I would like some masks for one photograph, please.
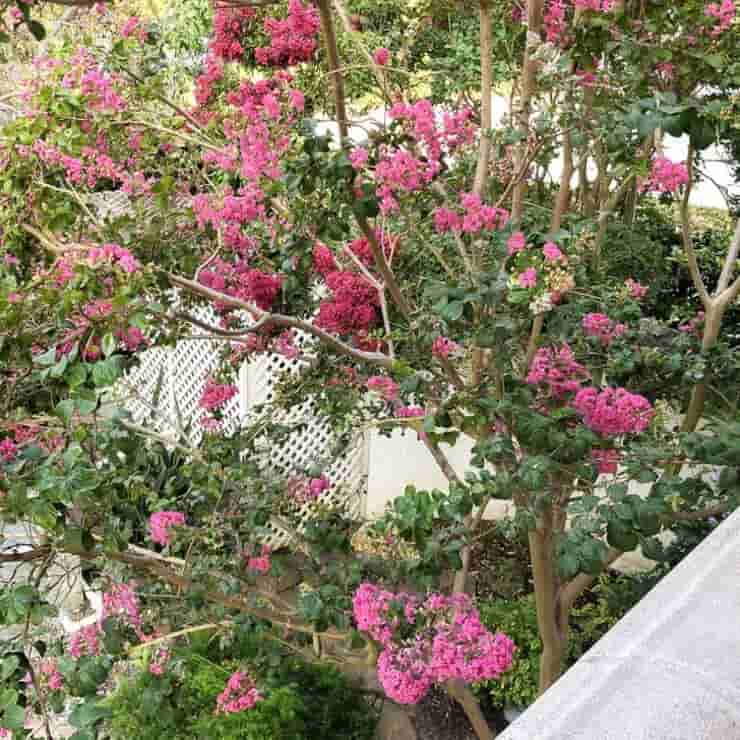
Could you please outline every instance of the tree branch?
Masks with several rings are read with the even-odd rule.
[[[736,226],[735,232],[727,253],[721,274],[719,278],[715,295],[720,295],[728,286],[733,274],[740,250],[740,218]]]
[[[693,147],[689,142],[687,160],[687,167],[689,178],[684,193],[680,208],[683,246],[687,257],[689,270],[693,283],[705,308],[710,308],[711,301],[702,277],[695,252],[691,235],[689,216],[689,199],[693,184]]]
[[[473,188],[473,192],[479,196],[483,195],[487,178],[492,142],[490,132],[493,127],[492,108],[492,90],[493,86],[492,63],[492,21],[490,4],[489,0],[480,0],[480,43],[481,65],[481,132],[480,145]]]
[[[255,305],[211,289],[198,283],[168,272],[167,276],[171,283],[187,290],[228,306],[241,309],[246,311],[260,322],[270,323],[276,326],[301,330],[315,337],[338,353],[369,364],[373,364],[390,369],[393,364],[393,359],[382,353],[361,351],[353,348],[310,322],[292,317],[263,311]],[[245,335],[251,333],[255,328],[248,328],[243,331]]]
[[[568,612],[573,604],[580,595],[595,582],[597,576],[589,574],[581,573],[566,583],[561,586],[558,595],[558,599],[563,608]],[[622,556],[624,552],[613,547],[608,550],[607,556],[604,562],[603,570],[605,570],[612,564]]]

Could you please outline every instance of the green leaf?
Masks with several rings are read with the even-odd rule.
[[[15,655],[11,655],[0,662],[0,681],[5,681],[19,668],[19,660]]]
[[[18,705],[12,705],[5,708],[0,724],[7,729],[12,730],[22,730],[25,722],[25,713],[24,708]]]
[[[56,415],[63,420],[65,424],[69,425],[75,409],[75,402],[71,399],[65,399],[57,404],[54,410],[55,415]]]
[[[66,377],[68,385],[72,388],[78,387],[84,384],[87,378],[88,370],[83,364],[76,364],[68,371]]]
[[[109,332],[104,337],[102,343],[102,350],[105,357],[110,357],[115,351],[117,347],[117,341],[113,335],[113,334]]]
[[[37,41],[42,41],[46,36],[46,30],[42,24],[35,20],[31,20],[27,22],[27,26],[29,30]]]
[[[463,316],[464,304],[462,301],[452,301],[444,306],[439,312],[442,317],[450,321],[457,321]]]
[[[93,368],[92,377],[94,384],[98,387],[106,387],[114,384],[120,375],[120,369],[118,364],[113,357],[104,361],[96,363]]]
[[[625,552],[629,552],[633,550],[637,547],[639,540],[637,534],[626,527],[619,521],[613,521],[608,524],[607,531],[607,541],[609,545]]]
[[[99,721],[110,716],[111,712],[109,708],[103,706],[96,700],[85,702],[76,706],[72,712],[69,721],[74,727],[81,728],[85,728],[95,724]]]

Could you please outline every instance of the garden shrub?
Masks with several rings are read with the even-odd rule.
[[[539,637],[534,597],[532,594],[516,600],[498,599],[481,605],[480,614],[483,622],[488,628],[501,630],[511,637],[517,646],[511,668],[497,680],[479,684],[478,692],[486,695],[494,707],[501,708],[512,706],[524,707],[533,702],[538,695],[539,666],[542,644]]]
[[[371,740],[376,722],[372,709],[362,696],[353,690],[342,675],[331,666],[309,664],[298,658],[273,654],[272,670],[258,671],[265,687],[264,696],[250,711],[231,714],[215,714],[216,701],[230,675],[240,667],[239,663],[214,659],[221,651],[215,642],[195,647],[175,658],[174,667],[159,677],[144,670],[122,680],[108,702],[113,713],[107,726],[112,740],[191,740],[196,737],[211,740],[297,740],[301,738],[313,738],[345,740]],[[243,643],[231,646],[237,653],[245,652]]]

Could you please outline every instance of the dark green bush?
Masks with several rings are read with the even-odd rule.
[[[273,642],[243,631],[234,642],[222,647],[215,641],[203,641],[177,651],[167,672],[161,678],[142,670],[123,680],[107,702],[113,713],[106,726],[112,740],[194,740],[298,740],[305,738],[328,740],[371,740],[375,727],[375,713],[363,696],[352,689],[342,674],[331,666],[309,664],[301,659],[280,651]],[[230,715],[215,714],[216,699],[232,672],[245,665],[245,658],[265,697],[252,710]]]
[[[503,708],[507,706],[527,706],[535,700],[538,692],[539,664],[542,646],[539,636],[534,599],[533,594],[514,600],[499,599],[481,605],[479,610],[483,623],[492,630],[502,631],[510,637],[517,646],[511,668],[498,680],[483,683],[478,686],[478,693],[486,696],[495,708]]]

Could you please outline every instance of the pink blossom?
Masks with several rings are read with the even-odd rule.
[[[308,61],[312,58],[317,47],[316,36],[320,25],[318,12],[312,4],[305,4],[299,0],[289,0],[287,18],[281,20],[271,17],[265,18],[264,29],[270,39],[270,46],[255,48],[255,59],[260,64],[268,66],[285,67]]]
[[[135,592],[128,584],[114,584],[103,596],[103,607],[101,615],[101,622],[108,618],[114,618],[122,621],[134,629],[139,637],[143,634],[141,629],[142,623],[139,600]]]
[[[393,593],[366,582],[357,589],[353,598],[353,613],[358,630],[365,632],[383,648],[377,663],[378,678],[386,694],[400,704],[415,704],[423,698],[433,683],[441,683],[456,679],[469,683],[497,678],[511,665],[515,644],[501,632],[494,635],[485,629],[467,594],[456,594],[448,597],[441,594],[429,594],[425,600],[403,592]],[[415,625],[427,625],[419,630]]]
[[[18,454],[18,448],[14,441],[6,437],[0,443],[0,459],[6,463],[12,462]]]
[[[597,467],[599,474],[615,474],[618,469],[618,463],[621,458],[619,451],[615,449],[594,449],[591,453],[592,458]]]
[[[295,345],[296,335],[295,330],[289,329],[280,334],[275,344],[275,351],[288,359],[293,360],[297,359],[300,355],[300,348]]]
[[[682,162],[675,163],[665,157],[656,157],[653,162],[650,179],[646,185],[647,189],[663,193],[675,193],[681,185],[686,185],[689,181],[689,175],[686,165]]]
[[[629,291],[631,297],[637,300],[644,298],[647,294],[649,290],[648,286],[644,286],[630,278],[629,278],[624,282]]]
[[[354,169],[359,170],[367,163],[369,156],[368,151],[362,147],[357,147],[350,152],[349,159]]]
[[[711,36],[717,36],[723,33],[731,27],[736,13],[735,0],[722,0],[722,3],[714,2],[705,5],[704,12],[706,16],[717,20],[717,24],[711,32]]]
[[[330,488],[330,483],[328,479],[324,474],[318,478],[314,478],[309,481],[309,492],[312,498],[318,498],[322,493]]]
[[[690,333],[700,337],[702,336],[705,317],[705,312],[699,311],[696,316],[687,323],[679,326],[679,331],[683,333]]]
[[[374,51],[373,55],[373,59],[378,66],[386,66],[390,59],[390,53],[388,49],[384,47],[380,47]]]
[[[208,379],[205,386],[199,402],[200,407],[209,411],[220,409],[228,403],[228,402],[237,395],[238,389],[233,385],[218,384],[212,379]]]
[[[395,409],[395,414],[396,418],[417,418],[425,416],[426,413],[423,407],[419,406],[400,406]]]
[[[432,345],[432,354],[441,358],[447,358],[452,354],[460,350],[460,345],[444,336],[437,336]]]
[[[524,288],[532,288],[536,286],[537,280],[537,270],[534,268],[528,268],[523,272],[519,275],[518,280],[520,286]]]
[[[643,432],[649,425],[654,415],[654,411],[649,401],[641,395],[631,393],[623,388],[608,388],[601,390],[592,387],[579,390],[571,403],[573,407],[582,417],[584,424],[594,431],[604,436],[616,436]]]
[[[563,254],[556,244],[552,242],[546,242],[543,248],[543,252],[546,260],[550,262],[556,261],[562,258]]]
[[[102,630],[97,622],[86,626],[79,630],[73,633],[70,639],[70,646],[69,650],[70,654],[73,658],[78,659],[83,656],[96,656],[100,654],[101,648]]]
[[[536,353],[526,379],[528,384],[545,386],[552,397],[558,400],[568,394],[577,392],[585,381],[590,377],[586,368],[575,360],[575,356],[570,347],[566,343],[558,349],[554,347],[542,347]]]
[[[264,698],[257,689],[252,678],[246,672],[236,671],[229,679],[223,691],[218,695],[217,700],[216,714],[233,714],[251,709]]]
[[[399,387],[397,383],[387,376],[371,376],[367,382],[367,388],[371,391],[378,393],[385,401],[394,401],[398,399]]]
[[[265,544],[261,549],[261,554],[258,556],[252,556],[248,558],[247,565],[248,570],[264,575],[264,574],[268,573],[271,567],[270,554],[270,548]]]
[[[622,335],[626,330],[626,326],[622,324],[615,324],[609,317],[604,314],[598,313],[590,313],[585,315],[582,321],[582,325],[584,332],[587,336],[599,339],[603,346],[607,346],[611,344],[614,338]]]
[[[161,511],[151,515],[149,519],[149,525],[150,537],[152,541],[165,547],[170,544],[170,529],[174,527],[181,527],[185,525],[185,516],[182,512],[172,511]]]
[[[524,232],[518,231],[511,234],[507,241],[507,249],[509,256],[512,256],[518,252],[522,251],[526,245],[526,238]]]

